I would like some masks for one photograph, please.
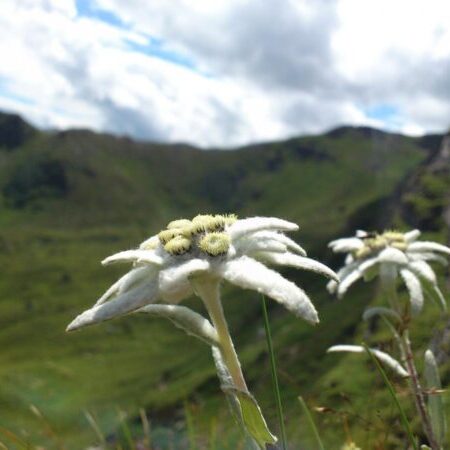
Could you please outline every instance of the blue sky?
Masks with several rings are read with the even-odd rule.
[[[150,36],[149,35],[145,44],[129,41],[127,42],[131,50],[140,52],[169,61],[175,64],[178,64],[196,71],[195,62],[186,55],[170,49],[166,42],[163,39]],[[132,27],[124,21],[118,16],[112,12],[102,8],[97,5],[91,0],[76,0],[77,15],[81,17],[86,17],[107,23],[112,26],[128,30]]]
[[[331,0],[325,3],[300,0],[293,2],[222,0],[178,0],[150,2],[143,0],[33,0],[32,6],[13,0],[1,0],[0,5],[0,26],[3,32],[0,48],[3,64],[0,68],[0,109],[17,112],[38,126],[56,128],[84,127],[151,140],[191,143],[205,147],[214,146],[227,147],[322,132],[342,124],[370,126],[413,135],[447,130],[450,126],[450,2],[443,0],[428,0],[426,9],[420,0],[377,1],[353,0]]]
[[[83,16],[95,19],[101,21],[105,22],[113,26],[122,27],[126,28],[126,23],[122,21],[120,17],[115,14],[111,11],[109,11],[98,6],[91,0],[76,0],[76,6],[77,12],[79,16]]]
[[[399,112],[395,106],[388,104],[377,104],[367,109],[367,116],[374,119],[384,121],[397,117]]]

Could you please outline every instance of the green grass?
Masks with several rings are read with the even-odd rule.
[[[369,349],[366,344],[363,344],[366,351],[372,362],[377,369],[383,380],[388,390],[391,397],[397,408],[402,424],[407,435],[410,443],[415,450],[418,450],[417,440],[412,431],[411,426],[406,415],[404,410],[399,400],[396,392],[385,371],[377,359]]]
[[[280,390],[277,372],[275,356],[274,353],[269,320],[267,310],[266,301],[264,296],[262,296],[262,306],[265,330],[268,350],[270,361],[271,374],[274,394],[276,404],[276,408],[278,417],[279,428],[282,450],[287,450],[288,446],[287,444],[288,440],[287,440],[284,422],[284,417],[281,399]]]
[[[3,271],[0,280],[0,424],[22,438],[52,448],[53,443],[29,408],[36,404],[68,447],[82,448],[99,440],[83,412],[90,411],[104,436],[121,435],[116,413],[117,407],[130,417],[130,433],[140,432],[139,408],[147,408],[154,437],[168,445],[173,439],[186,439],[184,404],[196,406],[195,427],[198,445],[215,440],[216,450],[231,448],[241,439],[232,422],[219,387],[209,349],[162,320],[131,316],[69,335],[63,331],[72,318],[87,307],[124,271],[126,267],[101,267],[98,261],[119,250],[130,248],[161,229],[171,219],[206,212],[236,212],[240,215],[270,215],[288,218],[300,224],[301,230],[293,237],[305,246],[312,257],[321,259],[335,267],[340,263],[326,251],[326,241],[352,231],[356,224],[376,223],[384,211],[376,202],[392,193],[396,186],[427,156],[415,139],[388,136],[375,140],[360,132],[350,130],[337,137],[325,136],[302,138],[237,150],[212,153],[190,148],[138,143],[88,132],[38,133],[19,148],[0,152],[0,265]],[[366,366],[353,359],[325,356],[326,348],[337,342],[350,341],[363,334],[357,324],[365,305],[372,301],[372,294],[364,287],[355,290],[352,296],[341,302],[332,301],[325,291],[325,281],[316,276],[287,269],[284,274],[307,290],[320,311],[321,325],[310,327],[273,303],[268,303],[274,349],[278,363],[280,390],[289,440],[297,444],[308,440],[301,432],[305,427],[298,411],[297,395],[302,395],[309,405],[326,406],[336,410],[348,409],[342,395],[352,398],[347,421],[353,437],[363,443],[376,432],[362,428],[358,417],[377,422],[373,430],[385,429],[395,417],[387,397]],[[224,306],[247,379],[272,428],[277,421],[267,375],[270,367],[261,333],[263,322],[257,294],[225,286]],[[325,448],[347,439],[341,413],[319,416]],[[33,168],[46,161],[60,161],[61,174],[54,180],[43,179]],[[16,184],[19,194],[6,189],[22,172],[34,182]],[[430,330],[416,329],[418,347],[426,345]],[[423,321],[431,326],[437,317],[432,306],[428,304]],[[202,313],[200,301],[192,298],[188,304]],[[376,412],[363,405],[369,394]],[[13,197],[20,194],[25,203],[14,206]],[[68,190],[58,189],[63,178]],[[217,438],[227,432],[228,441]]]

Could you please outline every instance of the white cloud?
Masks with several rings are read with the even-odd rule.
[[[342,124],[367,124],[410,133],[442,130],[450,125],[450,8],[447,0],[376,2],[355,0],[262,2],[254,0],[187,1],[97,0],[89,4],[117,16],[127,27],[101,21],[101,15],[79,16],[74,0],[1,0],[0,5],[0,55],[7,63],[0,65],[0,107],[21,112],[39,125],[55,127],[81,126],[170,142],[186,141],[205,146],[227,146],[321,131]],[[366,111],[379,104],[390,105],[398,112],[393,116],[372,118]],[[160,38],[159,47],[150,47],[153,38]],[[177,63],[177,58],[193,62],[191,66]]]

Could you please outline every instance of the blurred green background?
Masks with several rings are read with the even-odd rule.
[[[124,438],[119,418],[123,417],[137,441],[143,437],[139,410],[144,408],[150,421],[155,448],[188,448],[189,434],[199,448],[238,449],[239,433],[234,427],[217,379],[209,348],[160,319],[132,316],[68,335],[64,330],[73,317],[91,305],[127,267],[102,267],[99,261],[112,253],[135,246],[174,219],[204,213],[235,212],[241,217],[257,215],[282,217],[300,224],[300,231],[293,236],[312,256],[337,269],[343,261],[329,252],[326,245],[331,239],[352,234],[357,227],[372,230],[393,226],[405,229],[418,226],[431,238],[448,244],[450,217],[450,153],[440,134],[414,138],[363,128],[341,127],[328,133],[224,151],[203,151],[190,146],[145,143],[84,130],[45,132],[36,130],[16,115],[0,114],[0,430],[0,440],[16,448],[6,429],[22,439],[47,448],[85,448],[97,444],[97,438],[84,413],[89,412],[112,444]],[[380,302],[376,284],[357,285],[342,302],[328,296],[323,278],[298,271],[285,270],[285,275],[309,292],[320,313],[321,324],[313,328],[271,302],[270,315],[289,439],[293,448],[315,448],[297,399],[301,394],[312,409],[328,449],[338,448],[351,436],[362,448],[400,448],[403,433],[399,418],[381,380],[369,361],[350,355],[325,355],[328,346],[338,343],[382,342],[385,348],[390,348],[389,336],[378,322],[360,325],[361,313],[369,303]],[[224,306],[247,379],[273,430],[278,433],[261,312],[261,301],[257,293],[224,286]],[[450,383],[450,321],[439,316],[437,305],[428,304],[412,330],[419,354],[431,344],[441,365],[444,386]],[[393,378],[417,433],[421,433],[403,383]],[[193,298],[188,305],[202,312],[200,300]],[[441,285],[449,284],[445,272],[441,272]],[[43,414],[40,418],[29,408],[32,404]]]

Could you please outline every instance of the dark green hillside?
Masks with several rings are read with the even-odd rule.
[[[96,441],[82,411],[94,411],[103,430],[113,436],[117,431],[117,406],[136,418],[140,407],[146,407],[155,427],[163,426],[176,430],[184,416],[182,406],[184,399],[193,404],[201,418],[197,426],[208,432],[211,420],[221,419],[227,429],[228,414],[219,390],[208,348],[160,320],[132,316],[69,335],[63,331],[71,318],[91,304],[126,267],[101,268],[99,260],[119,250],[130,248],[161,229],[171,219],[206,212],[237,212],[240,216],[269,215],[284,217],[300,224],[301,229],[295,237],[313,256],[336,266],[339,262],[331,259],[325,244],[334,237],[353,232],[354,227],[389,223],[396,209],[393,194],[406,196],[405,183],[434,152],[434,143],[364,128],[341,128],[322,136],[304,137],[227,151],[202,151],[189,146],[144,143],[83,130],[37,132],[20,120],[0,114],[0,265],[2,272],[0,279],[0,425],[53,449],[52,438],[42,434],[43,424],[29,411],[30,403],[40,408],[70,448],[82,448]],[[290,433],[295,440],[308,435],[298,428],[299,412],[296,396],[300,393],[313,402],[329,402],[335,407],[341,403],[339,382],[336,375],[344,371],[340,358],[323,356],[326,348],[336,342],[351,341],[369,292],[363,288],[344,302],[334,302],[327,296],[324,279],[289,270],[287,275],[310,291],[318,307],[323,322],[315,329],[271,304],[275,343],[278,354]],[[249,381],[275,429],[267,358],[261,332],[260,300],[255,293],[226,288],[226,310]],[[341,421],[327,418],[327,439],[345,439]],[[362,383],[370,383],[369,375],[361,373]],[[377,399],[382,408],[387,398],[380,394]],[[193,299],[191,305],[200,309],[199,302]],[[233,448],[231,443],[223,442],[224,448]],[[355,372],[364,367],[355,363]]]

